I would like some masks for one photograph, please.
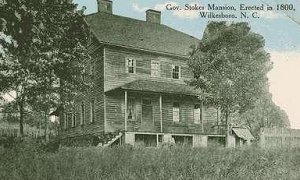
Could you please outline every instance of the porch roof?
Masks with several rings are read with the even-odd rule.
[[[255,139],[249,130],[250,129],[244,128],[232,128],[233,132],[240,138],[246,140],[253,140]]]
[[[181,84],[172,82],[163,82],[148,80],[136,80],[132,82],[131,82],[120,87],[122,89],[126,90],[143,91],[148,92],[165,93],[170,94],[189,95],[196,96],[201,94],[201,92],[193,87],[189,86],[185,84]]]

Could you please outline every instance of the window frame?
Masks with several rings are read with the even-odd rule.
[[[128,57],[125,59],[125,63],[126,73],[131,74],[136,74],[136,59],[134,58]],[[130,69],[134,72],[131,72],[129,68],[132,68]],[[132,62],[129,64],[129,63],[131,60]]]
[[[172,65],[172,79],[179,79],[181,78],[181,66],[177,65]],[[176,72],[176,67],[178,67],[178,72]],[[176,78],[176,73],[178,77]]]

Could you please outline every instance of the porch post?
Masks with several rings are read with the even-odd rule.
[[[125,93],[125,109],[124,107],[125,111],[125,114],[124,112],[125,116],[125,124],[124,122],[125,126],[124,130],[127,131],[127,117],[128,119],[127,112],[127,102],[128,104],[127,100],[128,96],[127,98],[128,95],[126,90]]]
[[[220,128],[219,124],[220,120],[219,108],[217,108],[217,132],[220,133]]]
[[[200,112],[201,124],[201,132],[204,133],[204,129],[203,120],[203,100],[201,100]]]
[[[162,133],[163,131],[163,126],[162,128],[163,124],[162,111],[162,96],[161,93],[159,98],[160,112],[160,129]]]

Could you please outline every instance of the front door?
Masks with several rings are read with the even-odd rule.
[[[141,130],[144,131],[150,131],[154,130],[153,112],[153,105],[152,107],[151,99],[149,98],[143,98],[142,101],[142,115]]]

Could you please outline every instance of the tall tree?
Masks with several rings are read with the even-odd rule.
[[[0,60],[0,82],[4,84],[0,91],[17,91],[16,101],[18,105],[20,116],[20,133],[23,134],[24,106],[29,103],[36,105],[36,102],[43,102],[44,111],[48,112],[51,107],[60,104],[69,100],[77,93],[87,86],[77,75],[83,74],[84,61],[88,58],[87,48],[89,31],[84,19],[83,11],[78,11],[72,1],[68,0],[5,0],[0,2],[0,28],[1,32],[6,38],[0,39],[0,44],[3,48],[3,54]]]
[[[277,127],[290,127],[290,123],[287,115],[284,110],[283,110],[272,101],[272,97],[270,93],[268,92],[264,92],[255,103],[254,108],[242,113],[236,113],[232,118],[233,123],[246,126],[249,127],[252,133],[255,137],[259,138],[259,135],[260,129],[266,127],[266,128]]]
[[[267,89],[267,72],[271,69],[271,65],[268,54],[264,50],[264,41],[263,37],[250,31],[250,26],[246,23],[233,23],[229,24],[225,22],[210,22],[207,26],[200,44],[191,51],[190,55],[189,65],[194,73],[195,79],[191,81],[191,85],[201,88],[206,95],[205,100],[208,103],[218,107],[225,116],[227,127],[227,131],[229,134],[229,117],[232,112],[244,112],[249,109],[251,109],[258,98]]]

